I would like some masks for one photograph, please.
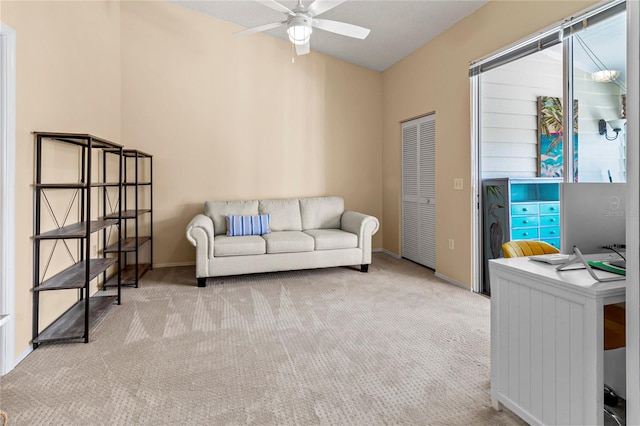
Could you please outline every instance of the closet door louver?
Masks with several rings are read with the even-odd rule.
[[[403,220],[402,235],[403,239],[402,252],[403,257],[434,269],[436,264],[435,251],[435,210],[436,206],[435,191],[435,115],[430,115],[403,124],[403,171],[402,216]]]
[[[403,124],[403,162],[402,173],[403,177],[402,186],[403,191],[402,196],[402,256],[410,260],[417,262],[419,261],[419,225],[418,218],[419,214],[418,199],[418,125],[412,122]]]

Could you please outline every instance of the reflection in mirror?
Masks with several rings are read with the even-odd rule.
[[[573,56],[574,98],[579,104],[578,128],[579,132],[578,155],[578,182],[626,182],[626,115],[625,110],[626,98],[626,15],[622,13],[593,25],[573,35]]]

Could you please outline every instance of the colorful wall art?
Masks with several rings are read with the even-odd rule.
[[[543,177],[563,177],[563,136],[564,130],[562,100],[556,97],[541,96],[537,98],[538,104],[538,156],[539,160],[538,165],[538,176]],[[578,182],[578,101],[574,99],[573,108],[573,160],[574,174],[573,181]]]

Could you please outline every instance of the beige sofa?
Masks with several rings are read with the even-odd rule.
[[[366,273],[371,262],[372,236],[379,228],[378,218],[360,213],[344,210],[344,200],[340,197],[316,197],[243,201],[206,201],[204,214],[199,214],[192,219],[187,228],[186,237],[196,248],[196,276],[199,288],[206,286],[206,278],[232,275],[354,265],[360,265],[361,271]],[[227,236],[227,215],[252,216],[270,214],[270,232],[262,235]]]

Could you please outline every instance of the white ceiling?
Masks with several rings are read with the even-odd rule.
[[[377,71],[383,71],[485,4],[487,0],[349,0],[322,14],[318,18],[340,21],[368,28],[372,31],[365,40],[354,39],[315,29],[311,37],[311,49]],[[285,15],[266,7],[256,0],[198,0],[169,0],[173,3],[248,28],[285,20]],[[281,27],[264,33],[288,41],[285,28]],[[296,1],[284,0],[279,2],[291,9],[296,6]],[[302,2],[307,7],[312,1],[307,0]],[[255,37],[260,35],[253,34],[243,37]]]

